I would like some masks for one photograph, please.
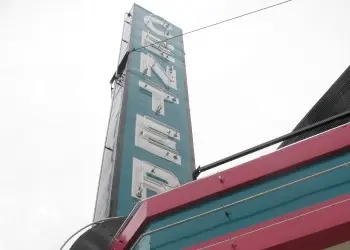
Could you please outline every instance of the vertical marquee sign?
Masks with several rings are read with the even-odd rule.
[[[150,196],[168,191],[192,180],[192,172],[195,166],[186,76],[184,50],[182,37],[172,39],[167,42],[155,43],[182,33],[182,30],[159,16],[155,15],[135,4],[127,18],[124,26],[123,39],[119,58],[122,58],[127,50],[148,46],[141,50],[130,53],[122,79],[113,90],[113,99],[106,141],[96,204],[94,220],[112,216],[127,216],[137,202]]]

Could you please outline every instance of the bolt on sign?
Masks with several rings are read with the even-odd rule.
[[[138,201],[173,189],[192,180],[192,172],[195,167],[186,74],[184,46],[182,37],[171,38],[182,33],[182,30],[161,17],[154,14],[135,4],[132,9],[126,16],[125,19],[119,59],[120,63],[127,51],[144,47],[145,48],[129,53],[126,68],[112,90],[112,105],[103,158],[95,210],[94,220],[112,216],[127,216]],[[171,39],[165,42],[160,42],[165,39]]]

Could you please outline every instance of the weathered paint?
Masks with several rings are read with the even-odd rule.
[[[124,124],[122,145],[120,145],[119,162],[121,169],[119,183],[117,209],[116,214],[121,215],[127,215],[138,200],[138,199],[132,196],[132,180],[133,158],[153,164],[163,172],[168,171],[175,175],[179,182],[183,184],[191,181],[192,172],[194,168],[194,163],[192,134],[189,117],[189,109],[183,46],[182,38],[172,39],[173,55],[175,59],[175,63],[170,62],[149,50],[144,48],[142,51],[132,52],[129,56],[129,62],[127,66],[125,88],[127,88],[127,92],[124,97],[123,110],[126,119],[120,122]],[[177,151],[179,156],[175,161],[171,150],[168,156],[157,148],[153,150],[145,148],[150,146],[141,146],[137,143],[138,137],[136,125],[137,125],[137,117],[148,117],[169,127],[169,130],[176,130],[181,137],[169,139],[175,145],[173,150]],[[151,16],[160,20],[164,20],[141,7],[135,4],[133,10],[133,16],[131,32],[130,49],[142,47],[142,34],[146,31],[155,36],[145,23],[145,17]],[[162,68],[172,67],[176,72],[176,89],[171,87],[167,88],[161,80],[154,72],[150,75],[141,73],[141,60],[142,55],[149,55],[153,57]],[[164,101],[163,115],[152,110],[152,96],[140,86],[140,81],[146,82],[151,80],[153,85],[163,89],[176,98],[175,102]],[[175,35],[183,33],[181,29],[169,23],[172,29],[170,34]],[[166,158],[171,155],[171,159]]]
[[[232,250],[236,249],[263,250],[276,250],[280,249],[287,250],[303,249],[312,250],[321,250],[350,240],[350,195],[346,195],[303,209],[275,219],[246,228],[242,230],[219,237],[210,241],[204,242],[185,249],[183,250],[194,250],[198,249],[215,250]]]
[[[181,29],[135,4],[134,5],[126,22],[124,32],[128,34],[128,38],[123,37],[120,59],[127,51],[131,51],[128,57],[125,73],[125,80],[114,89],[113,103],[105,147],[95,214],[95,220],[111,216],[127,216],[137,202],[150,196],[173,189],[192,180],[192,172],[195,168],[189,105],[187,90],[185,56],[182,37],[172,39],[171,43],[162,43],[135,51],[133,50],[163,39],[170,36],[175,36],[182,33]]]

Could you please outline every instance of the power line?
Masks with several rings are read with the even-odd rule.
[[[166,42],[173,39],[183,36],[193,33],[209,28],[225,23],[230,21],[244,17],[250,15],[266,10],[272,8],[294,1],[295,0],[287,0],[268,6],[264,7],[260,9],[255,10],[247,13],[224,20],[205,26],[199,28],[180,34],[174,36],[160,41],[154,42],[154,43],[143,46],[136,49],[135,48],[130,51],[131,52],[139,51],[143,49],[157,44]]]
[[[180,37],[206,29],[212,27],[231,21],[237,19],[250,15],[269,9],[294,1],[295,0],[287,0],[268,6],[243,14],[224,20],[205,26],[196,29],[180,34],[174,36],[166,39],[162,40],[143,46],[136,49],[134,48],[130,50],[124,55],[123,59],[120,63],[117,70],[113,75],[110,81],[110,84],[112,84],[123,74],[120,72],[123,72],[125,68],[128,57],[132,52],[139,52],[146,48],[157,44],[166,42],[173,39]]]

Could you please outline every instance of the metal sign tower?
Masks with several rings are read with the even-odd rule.
[[[182,30],[164,19],[134,4],[130,12],[126,14],[119,58],[119,66],[115,75],[112,79],[112,104],[102,163],[94,217],[95,221],[103,218],[115,216],[127,216],[138,201],[154,195],[168,191],[192,180],[192,172],[195,167],[186,75],[185,56],[182,37],[177,37],[166,42],[159,42],[165,39],[171,38],[182,33]]]

